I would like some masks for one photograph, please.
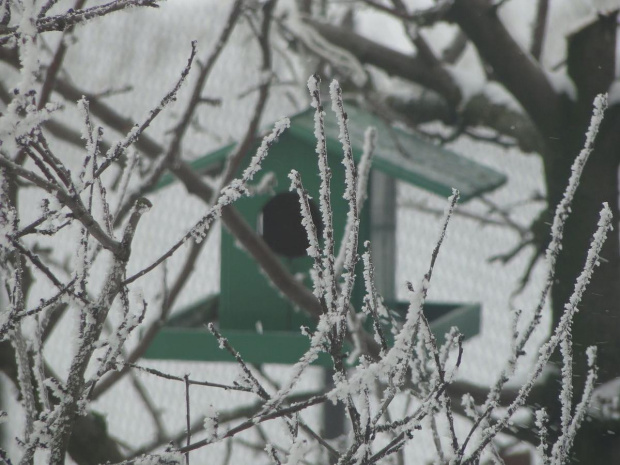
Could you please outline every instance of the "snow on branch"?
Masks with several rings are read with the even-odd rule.
[[[470,463],[508,423],[518,408],[523,406],[536,381],[549,361],[557,346],[561,345],[563,357],[561,399],[562,406],[561,423],[562,435],[553,447],[551,463],[565,463],[577,426],[583,419],[583,409],[587,408],[591,394],[590,386],[594,381],[597,372],[593,368],[593,348],[588,348],[590,368],[583,399],[576,412],[572,413],[572,354],[570,334],[574,316],[596,266],[599,264],[600,254],[608,232],[613,229],[613,217],[608,204],[604,202],[596,230],[593,236],[583,269],[576,281],[574,291],[565,306],[563,315],[555,328],[551,337],[539,350],[539,357],[516,397],[500,420],[492,427],[487,429],[482,439],[464,463]],[[523,350],[523,346],[539,322],[539,314],[553,281],[556,260],[561,246],[564,224],[570,213],[570,206],[582,172],[588,157],[593,149],[594,139],[600,125],[606,105],[606,96],[598,95],[594,102],[594,109],[584,148],[574,162],[571,176],[563,198],[557,208],[552,229],[552,239],[547,252],[549,268],[547,281],[533,319],[518,342],[508,362],[508,368],[503,372],[489,395],[484,407],[485,412],[484,416],[488,418],[496,408],[501,387],[505,384]],[[460,451],[461,456],[465,453],[466,441]],[[546,434],[542,434],[543,442]]]
[[[544,286],[532,316],[520,333],[516,332],[515,325],[514,340],[510,357],[506,362],[505,367],[492,387],[482,408],[484,412],[483,416],[488,417],[495,409],[502,390],[514,371],[518,360],[524,353],[524,349],[535,329],[539,326],[542,311],[551,289],[554,280],[556,264],[561,248],[565,223],[570,214],[573,199],[586,162],[594,147],[594,140],[601,123],[607,100],[606,94],[595,97],[593,114],[583,150],[579,153],[572,166],[572,173],[562,199],[556,209],[551,231],[551,239],[546,252],[548,268]],[[562,343],[565,360],[573,360],[569,352],[570,341],[568,340]],[[571,361],[563,369],[563,377],[566,382],[571,376]],[[562,341],[570,337],[569,330],[570,326],[566,326],[558,340]],[[566,398],[570,397],[571,387],[564,384],[563,388]],[[564,407],[563,420],[564,425],[568,420],[567,407]],[[533,383],[528,390],[532,389]]]

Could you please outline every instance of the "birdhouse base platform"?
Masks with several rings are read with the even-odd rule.
[[[150,359],[159,359],[172,360],[234,362],[234,358],[225,348],[220,348],[217,339],[204,327],[205,321],[198,325],[196,318],[188,318],[187,312],[181,312],[176,321],[191,321],[191,327],[173,326],[164,326],[150,345],[144,357]],[[219,328],[221,333],[241,356],[246,363],[257,364],[269,363],[284,364],[295,364],[310,347],[309,338],[300,332],[290,331],[266,331],[262,332]],[[444,342],[446,333],[454,326],[458,327],[461,333],[468,339],[478,334],[480,329],[480,304],[427,303],[423,309],[439,345]],[[332,367],[332,360],[323,352],[313,364],[328,367]],[[393,306],[397,312],[403,319],[409,304],[400,302]],[[203,306],[197,304],[188,309],[194,313]]]

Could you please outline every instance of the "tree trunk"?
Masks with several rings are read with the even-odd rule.
[[[563,248],[557,263],[556,281],[552,289],[553,323],[557,324],[574,289],[576,280],[583,268],[589,244],[596,227],[603,202],[607,202],[614,215],[614,230],[609,233],[601,254],[602,258],[600,266],[596,269],[574,319],[573,332],[573,347],[574,359],[573,370],[574,404],[580,401],[587,370],[585,351],[588,346],[596,346],[599,384],[620,376],[620,257],[618,227],[618,154],[620,150],[620,105],[608,110],[593,152],[587,164],[573,203],[571,215],[565,226]],[[620,447],[612,448],[614,442],[618,442],[619,425],[602,427],[596,422],[586,422],[578,434],[578,439],[575,449],[575,463],[598,465],[620,463]],[[575,156],[583,144],[575,141],[566,152]],[[551,173],[557,185],[566,184],[567,174],[562,175]],[[582,127],[574,133],[583,134],[586,128]],[[548,387],[557,394],[557,385]],[[557,205],[556,201],[549,205]]]
[[[598,221],[603,202],[607,202],[614,215],[614,231],[609,233],[601,255],[603,259],[595,272],[577,312],[573,329],[577,382],[584,383],[582,377],[585,372],[584,351],[589,345],[597,345],[598,351],[599,380],[603,383],[620,375],[620,270],[618,224],[618,155],[620,151],[620,105],[608,110],[593,152],[587,164],[573,203],[571,215],[566,224],[563,250],[558,259],[556,280],[552,294],[554,323],[558,322],[574,289],[576,279],[583,268],[587,251]],[[576,155],[583,143],[573,143],[569,153]],[[565,175],[557,178],[556,184],[565,184],[567,179]]]
[[[620,105],[614,105],[607,110],[596,141],[594,150],[587,163],[573,203],[571,216],[565,225],[563,247],[557,263],[556,281],[552,290],[553,322],[557,324],[574,289],[576,280],[582,270],[603,202],[607,202],[614,215],[614,230],[608,234],[601,256],[600,266],[596,269],[575,317],[573,328],[574,365],[573,370],[574,403],[580,402],[587,371],[585,351],[588,346],[597,346],[598,384],[620,376],[620,246],[618,230],[619,206],[618,170],[620,163]],[[578,32],[569,39],[568,56],[568,71],[577,88],[577,100],[566,104],[562,131],[550,145],[551,156],[546,157],[545,166],[550,212],[558,204],[570,174],[570,166],[583,146],[592,110],[592,103],[596,94],[607,92],[615,77],[616,12],[597,21]],[[574,463],[597,465],[620,463],[620,449],[618,442],[619,425],[586,420],[578,435],[574,450]],[[557,385],[548,387],[557,393]]]

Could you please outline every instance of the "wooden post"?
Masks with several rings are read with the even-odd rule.
[[[375,278],[378,291],[389,306],[395,302],[396,237],[396,182],[393,177],[378,170],[372,170],[370,187],[371,191],[370,199],[371,219],[371,245],[375,271]]]

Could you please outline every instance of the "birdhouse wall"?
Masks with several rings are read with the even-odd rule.
[[[256,330],[258,322],[264,331],[298,331],[301,325],[313,326],[313,322],[304,314],[296,309],[278,292],[251,257],[236,244],[234,238],[224,230],[222,235],[220,325],[222,329],[233,329]],[[252,197],[243,199],[236,203],[236,207],[245,220],[258,232],[261,213],[266,205],[277,195],[289,193],[290,181],[287,176],[293,168],[301,174],[304,185],[318,208],[320,179],[318,173],[317,156],[314,145],[305,138],[298,137],[289,131],[271,148],[258,180],[270,172],[274,173],[277,184],[271,193],[258,194]],[[332,171],[331,194],[336,245],[340,247],[348,210],[347,202],[343,199],[344,187],[344,167],[342,163],[342,149],[332,141],[328,145],[329,165]],[[305,255],[298,257],[289,257],[278,255],[283,265],[293,274],[300,277],[310,289],[312,284],[308,273],[313,261]],[[370,219],[369,208],[365,208],[362,213],[360,228],[360,249],[370,234]],[[360,310],[364,291],[360,265],[352,302],[356,309]]]

